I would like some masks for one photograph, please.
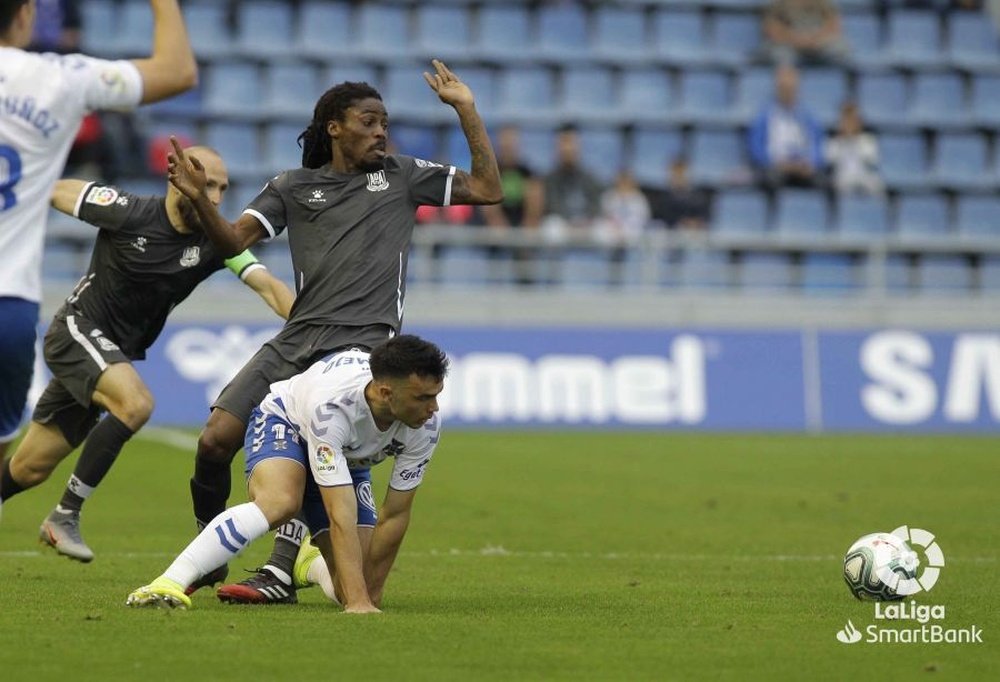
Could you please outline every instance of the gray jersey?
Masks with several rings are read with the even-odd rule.
[[[272,237],[287,228],[297,293],[288,323],[351,325],[387,324],[398,332],[402,321],[409,248],[418,205],[448,206],[455,168],[404,156],[386,156],[383,170],[370,173],[340,174],[327,165],[318,169],[301,168],[284,172],[270,181],[244,211],[258,219]]]

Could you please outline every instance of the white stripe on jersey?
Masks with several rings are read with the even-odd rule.
[[[451,196],[453,177],[456,171],[455,166],[449,166],[449,173],[446,180],[445,191],[444,195],[443,206],[451,206]]]
[[[277,234],[275,229],[267,218],[262,214],[256,210],[251,208],[246,208],[243,212],[244,214],[248,214],[258,219],[270,236],[270,238],[274,238]]]
[[[89,191],[97,182],[88,182],[83,188],[78,196],[74,205],[73,214],[74,217],[79,218],[80,210],[85,197]]]
[[[106,370],[108,366],[96,348],[90,342],[88,338],[80,332],[76,324],[75,316],[67,315],[67,325],[72,337],[83,347],[96,363],[102,371]]]

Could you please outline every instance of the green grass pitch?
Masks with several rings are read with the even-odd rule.
[[[483,680],[616,679],[639,680],[1000,680],[1000,492],[1000,444],[996,438],[719,435],[577,432],[454,432],[446,433],[417,500],[411,529],[388,584],[383,616],[347,617],[325,602],[317,587],[300,593],[300,605],[260,608],[222,605],[209,591],[198,592],[191,611],[129,610],[122,605],[128,592],[160,573],[193,534],[188,492],[192,452],[142,434],[128,446],[108,479],[84,511],[83,534],[98,556],[91,565],[79,565],[45,550],[35,542],[38,524],[58,497],[71,468],[66,462],[44,487],[9,501],[0,524],[0,679],[21,682],[96,680]],[[904,524],[934,531],[947,561],[937,586],[917,602],[946,605],[945,627],[981,627],[983,644],[842,644],[834,636],[849,620],[861,631],[875,622],[873,605],[853,601],[841,579],[841,559],[846,548],[861,534]],[[262,562],[271,543],[263,539],[231,564],[235,575]],[[375,468],[376,498],[381,498],[389,464]],[[238,482],[230,502],[246,499]],[[896,622],[888,628],[920,625]]]

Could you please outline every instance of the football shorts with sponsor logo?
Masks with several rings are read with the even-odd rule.
[[[53,376],[38,402],[32,417],[35,422],[58,425],[69,443],[75,446],[82,442],[100,417],[101,409],[91,401],[99,377],[112,364],[130,361],[117,344],[90,320],[77,314],[55,316],[45,336],[43,349],[45,361]]]
[[[0,357],[4,358],[0,366],[0,443],[11,441],[16,435],[23,420],[34,367],[36,331],[39,307],[38,303],[15,297],[0,297],[0,320],[4,321],[0,329]]]
[[[389,325],[379,324],[362,326],[295,324],[287,324],[282,330],[256,353],[222,391],[211,407],[223,409],[248,425],[253,411],[269,392],[271,383],[288,379],[306,369],[315,362],[335,352],[353,347],[369,350],[390,338],[394,330]]]
[[[259,463],[272,458],[285,458],[299,463],[306,471],[306,484],[303,498],[302,513],[313,537],[329,529],[330,522],[324,506],[319,488],[312,475],[304,440],[299,435],[296,428],[283,419],[274,415],[265,415],[255,407],[247,430],[244,446],[246,461],[245,473],[248,480]],[[377,511],[371,487],[370,468],[350,469],[357,505],[357,526],[374,527],[377,521]]]

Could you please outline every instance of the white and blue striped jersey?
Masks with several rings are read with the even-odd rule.
[[[9,47],[0,47],[0,251],[3,255],[3,265],[0,269],[0,297],[9,296],[38,302],[41,297],[40,266],[51,193],[61,173],[82,119],[91,110],[135,108],[141,101],[143,85],[139,70],[130,61],[107,61],[79,55],[36,54]]]
[[[292,425],[306,444],[311,472],[317,484],[326,487],[353,484],[349,469],[371,467],[391,456],[395,459],[389,487],[402,491],[412,490],[419,485],[439,439],[440,419],[436,414],[425,424],[415,430],[396,420],[385,432],[378,429],[364,394],[365,388],[372,379],[367,352],[351,350],[333,355],[312,365],[309,369],[289,379],[271,384],[270,392],[260,404],[260,411],[266,415],[274,415]]]

